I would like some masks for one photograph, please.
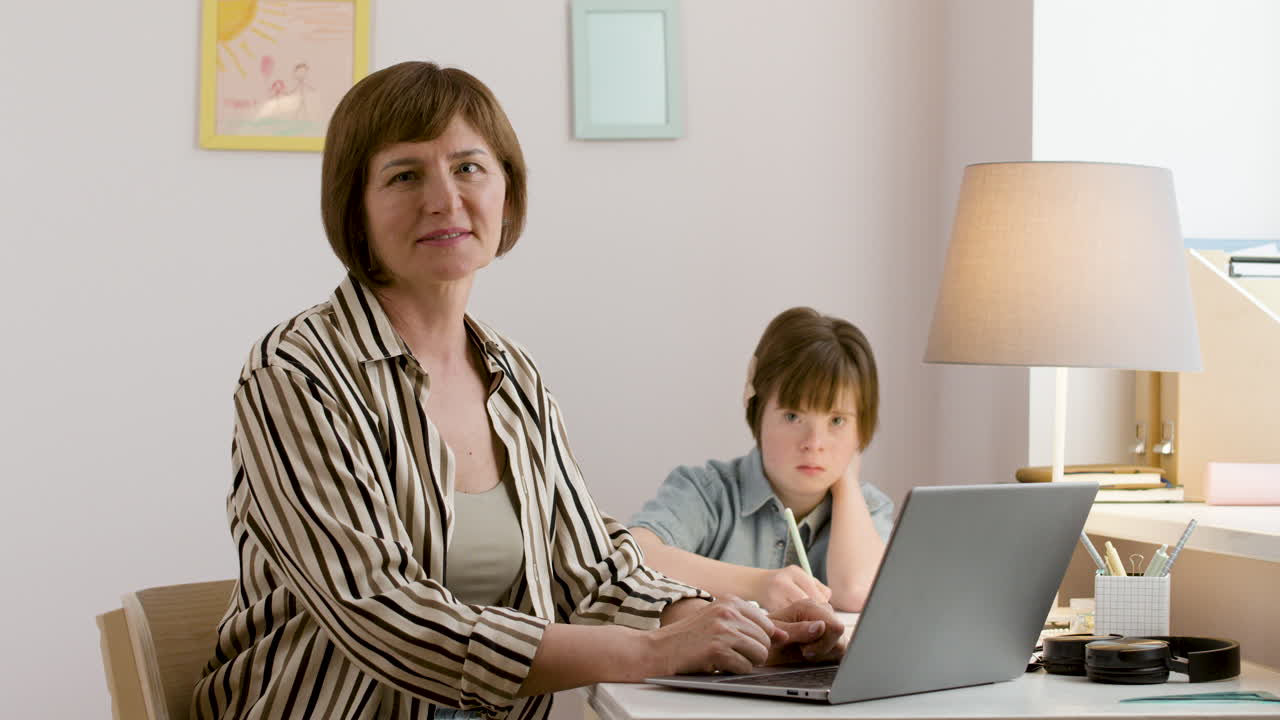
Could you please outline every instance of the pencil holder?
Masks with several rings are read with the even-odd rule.
[[[1100,575],[1095,577],[1095,633],[1104,635],[1113,633],[1128,636],[1169,636],[1170,576],[1157,577],[1139,576],[1108,576]]]

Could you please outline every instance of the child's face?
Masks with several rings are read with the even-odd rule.
[[[804,410],[780,407],[775,393],[766,404],[760,427],[760,445],[766,474],[783,501],[820,498],[839,480],[859,450],[854,394],[849,392],[829,411]]]

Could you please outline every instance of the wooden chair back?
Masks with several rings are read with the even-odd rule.
[[[205,665],[211,659],[218,624],[227,609],[234,586],[234,580],[216,581],[150,588],[127,594],[122,599],[122,608],[98,616],[104,661],[113,708],[113,716],[118,720],[187,720],[193,689]]]

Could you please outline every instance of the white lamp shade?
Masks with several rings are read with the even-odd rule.
[[[925,357],[926,362],[1176,371],[1200,370],[1201,362],[1184,249],[1171,173],[1167,169],[1137,165],[1073,162],[1022,162],[971,164],[965,171]]]

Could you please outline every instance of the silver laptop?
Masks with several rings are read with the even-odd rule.
[[[908,494],[864,609],[841,662],[822,666],[763,668],[747,675],[685,675],[650,678],[648,682],[676,687],[826,702],[835,704],[997,682],[1015,678],[1024,672],[1099,487],[1091,481],[1046,483],[916,487]]]

